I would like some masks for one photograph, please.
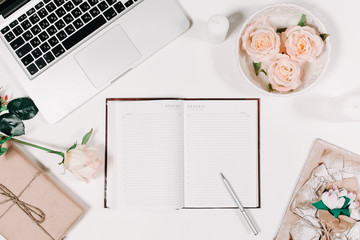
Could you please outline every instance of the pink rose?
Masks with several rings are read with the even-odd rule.
[[[280,40],[280,36],[276,33],[276,29],[272,25],[267,18],[262,18],[257,21],[249,25],[245,30],[242,36],[242,47],[253,60],[255,62],[261,62],[269,60],[278,54],[280,50],[281,41]]]
[[[286,53],[290,56],[292,60],[299,62],[299,64],[303,64],[307,61],[311,61],[321,54],[324,46],[324,42],[315,29],[308,26],[300,27],[302,26],[290,26],[286,31],[282,33],[282,39],[285,43]]]
[[[91,178],[95,178],[99,172],[102,166],[103,161],[98,158],[98,152],[96,149],[88,147],[84,145],[79,145],[73,149],[68,151],[65,156],[64,167],[66,169],[73,173],[79,179],[84,181],[89,182]]]
[[[280,92],[287,92],[296,89],[301,83],[302,71],[300,68],[298,63],[290,59],[289,56],[282,54],[278,54],[276,58],[273,59],[268,68],[267,76],[269,81],[272,86],[272,88]]]

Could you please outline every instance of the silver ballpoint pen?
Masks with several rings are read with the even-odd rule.
[[[238,197],[236,194],[236,193],[231,186],[229,182],[221,172],[220,174],[225,185],[233,199],[237,205],[240,211],[251,229],[255,236],[256,235],[258,234],[258,232],[253,223],[247,214]]]

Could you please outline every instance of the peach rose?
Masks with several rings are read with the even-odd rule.
[[[89,182],[91,178],[95,178],[98,174],[101,169],[103,162],[102,160],[98,159],[98,153],[97,149],[91,148],[84,145],[78,145],[73,149],[68,151],[65,156],[64,167],[66,169],[73,173],[77,178],[84,181]]]
[[[275,27],[271,24],[267,18],[262,18],[257,21],[249,25],[245,30],[242,36],[242,47],[253,60],[256,63],[265,61],[269,60],[275,56],[279,53],[281,44],[280,37],[277,33]]]
[[[267,76],[272,88],[280,92],[287,92],[296,89],[301,83],[302,71],[300,68],[298,63],[290,59],[289,56],[282,54],[278,54],[276,58],[273,59],[268,68]]]
[[[285,42],[286,53],[290,56],[292,60],[297,61],[300,65],[307,61],[311,61],[321,54],[324,46],[324,43],[318,32],[315,29],[308,26],[300,27],[302,26],[290,26],[286,31],[282,33],[282,41]]]

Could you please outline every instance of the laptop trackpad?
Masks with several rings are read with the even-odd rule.
[[[138,59],[142,56],[141,55],[120,25],[114,27],[76,54],[74,57],[80,66],[96,88],[113,79],[120,74],[128,70],[131,65]]]

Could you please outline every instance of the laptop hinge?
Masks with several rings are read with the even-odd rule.
[[[24,5],[29,2],[31,1],[29,0],[19,0],[11,1],[13,0],[8,0],[2,3],[1,3],[2,1],[0,0],[0,14],[5,18],[6,18],[16,11]]]

